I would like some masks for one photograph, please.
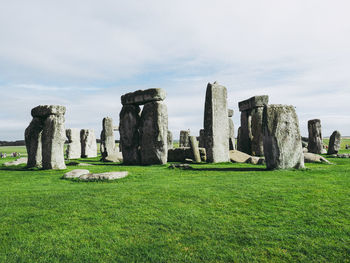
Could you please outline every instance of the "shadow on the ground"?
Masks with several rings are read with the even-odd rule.
[[[227,168],[193,168],[193,167],[189,170],[194,171],[216,171],[221,172],[219,171],[225,172],[234,171],[232,172],[256,171],[269,171],[264,167],[259,168],[253,167],[239,167],[233,168],[235,167]]]

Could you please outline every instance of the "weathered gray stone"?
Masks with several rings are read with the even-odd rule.
[[[46,118],[42,135],[42,165],[43,169],[65,169],[66,167],[64,160],[64,144],[66,139],[65,128],[65,120],[63,115],[51,115]]]
[[[308,120],[308,130],[309,134],[308,147],[308,151],[312,153],[320,154],[322,153],[323,145],[321,127],[321,121],[318,119]]]
[[[200,153],[199,151],[198,142],[196,138],[196,136],[190,136],[189,139],[190,143],[190,147],[192,151],[194,157],[193,159],[196,163],[200,163],[201,161]]]
[[[212,84],[208,82],[206,93],[205,107],[204,120],[205,140],[205,144],[207,157],[207,161],[215,163],[220,162],[229,162],[229,130],[227,118],[227,91],[225,87],[218,84],[215,82]]]
[[[200,129],[199,134],[199,141],[198,139],[199,143],[199,147],[204,148],[205,148],[205,134],[204,129]]]
[[[123,178],[127,176],[129,172],[125,171],[120,171],[118,172],[109,172],[101,173],[89,174],[85,174],[80,176],[79,179],[85,181],[90,181],[109,180],[114,180]]]
[[[259,96],[255,96],[243,101],[239,102],[239,110],[242,111],[250,110],[257,107],[263,107],[268,104],[269,99],[268,96],[269,95],[261,95]]]
[[[334,131],[330,137],[329,141],[328,152],[327,154],[337,154],[340,149],[341,139],[341,135],[339,131]]]
[[[168,149],[172,149],[173,147],[173,137],[172,132],[168,130],[167,135],[167,139]]]
[[[78,178],[83,175],[91,173],[88,171],[90,170],[84,169],[75,169],[71,171],[64,174],[63,177],[64,178],[68,179],[69,178]]]
[[[242,112],[241,113],[241,125],[238,132],[239,132],[238,136],[237,149],[250,155],[251,153],[251,136],[252,138],[251,131],[251,111],[244,111]]]
[[[28,158],[22,157],[23,158],[19,158],[13,161],[7,162],[6,162],[2,165],[7,166],[16,166],[22,164],[24,164],[28,162]]]
[[[103,159],[102,161],[107,162],[123,162],[123,157],[121,152],[118,152],[116,151],[112,154],[110,154]]]
[[[234,124],[232,118],[233,114],[233,110],[232,109],[228,109],[228,118],[229,134],[229,150],[235,150],[235,143],[234,128]]]
[[[325,163],[330,164],[330,162],[322,156],[318,155],[319,154],[309,153],[304,153],[304,162],[307,163]]]
[[[31,115],[34,117],[46,118],[50,115],[64,115],[66,111],[66,107],[58,105],[39,105],[31,110]]]
[[[294,107],[286,105],[267,105],[264,107],[263,118],[263,143],[266,165],[268,169],[282,169],[295,168],[297,169],[304,168],[304,156],[302,150],[301,139],[298,120]]]
[[[234,110],[232,109],[228,109],[228,116],[229,118],[233,117],[234,114]]]
[[[179,148],[168,149],[168,162],[183,162],[187,159],[194,159],[193,153],[190,147],[177,147]],[[205,148],[198,147],[200,148],[198,148],[200,155],[201,161],[206,162],[206,152]]]
[[[154,89],[140,90],[126,94],[122,96],[121,97],[121,103],[124,105],[130,105],[128,104],[136,105],[140,105],[155,101],[161,101],[165,99],[166,97],[166,91],[160,88],[152,88]]]
[[[104,160],[107,156],[115,154],[116,148],[113,127],[113,119],[109,117],[105,117],[102,122],[101,140],[100,145],[100,150],[102,157]]]
[[[180,132],[179,147],[188,147],[190,146],[189,143],[190,130],[181,130]]]
[[[93,129],[83,129],[80,131],[81,147],[81,157],[84,158],[88,158],[97,157],[97,145],[96,140],[95,133]]]
[[[141,116],[140,127],[140,136],[141,162],[143,165],[158,164],[165,164],[167,161],[167,156],[168,152],[167,145],[168,119],[167,107],[163,102],[157,101],[145,103]]]
[[[44,122],[41,118],[34,117],[25,131],[25,140],[28,157],[27,167],[29,168],[34,167],[41,167],[42,165],[42,131],[44,126]]]
[[[243,152],[236,150],[230,150],[229,152],[230,160],[231,162],[236,163],[244,163],[248,161],[251,156]]]
[[[140,107],[133,105],[124,105],[120,113],[120,123],[119,127],[120,135],[120,143],[122,146],[123,164],[140,164],[140,150],[139,146],[140,138],[139,130],[140,120]]]
[[[263,148],[263,138],[262,123],[263,111],[263,107],[257,107],[252,109],[251,114],[251,130],[250,128],[251,134],[251,154],[254,156],[262,156],[264,155]]]
[[[81,157],[81,147],[80,134],[80,130],[76,128],[69,128],[71,129],[66,129],[66,136],[68,140],[68,143],[66,151],[66,155],[67,159],[76,159]]]

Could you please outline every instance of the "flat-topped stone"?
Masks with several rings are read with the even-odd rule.
[[[127,105],[131,104],[136,105],[141,105],[149,102],[158,101],[163,101],[166,97],[166,91],[160,88],[152,88],[154,89],[140,90],[125,94],[121,97],[121,102],[123,105]]]
[[[91,174],[85,174],[79,177],[80,180],[88,181],[105,180],[114,180],[123,178],[127,176],[129,172],[125,171],[121,171],[119,172],[110,172]]]
[[[55,105],[39,105],[31,110],[31,115],[34,117],[46,118],[47,117],[50,115],[64,115],[66,111],[66,107],[65,106]]]
[[[84,169],[75,169],[71,171],[64,174],[63,178],[78,178],[83,175],[91,173],[88,171],[90,170]]]
[[[269,101],[268,95],[261,95],[259,96],[254,96],[246,100],[242,101],[238,103],[240,112],[241,111],[243,111],[252,109],[256,107],[263,107],[263,106],[268,104],[268,99]]]

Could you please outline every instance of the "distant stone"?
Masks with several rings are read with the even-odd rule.
[[[81,145],[81,157],[84,158],[88,158],[97,157],[97,145],[96,140],[95,133],[93,129],[82,129],[80,133]]]
[[[81,147],[80,134],[80,130],[76,128],[72,128],[70,129],[66,129],[66,136],[68,140],[68,143],[66,151],[66,155],[67,159],[76,159],[81,157]]]
[[[75,169],[71,171],[64,174],[63,178],[78,178],[83,175],[91,173],[88,171],[90,170],[82,169]]]
[[[191,148],[194,159],[193,159],[196,163],[200,163],[201,161],[200,153],[199,151],[198,142],[195,136],[190,136],[189,140],[190,142],[190,148]]]
[[[312,153],[304,153],[304,162],[307,163],[326,163],[330,164],[330,162],[322,156]]]
[[[179,147],[190,147],[189,142],[190,130],[181,130],[180,133],[179,143]]]
[[[45,118],[49,116],[50,115],[64,115],[66,111],[66,107],[58,105],[39,105],[31,110],[31,113],[32,117],[36,117]]]
[[[323,153],[322,152],[323,146],[322,134],[321,129],[321,121],[318,119],[308,120],[308,131],[309,135],[308,140],[308,151],[312,153],[319,154]]]
[[[204,129],[200,129],[199,134],[199,141],[198,139],[199,143],[199,147],[204,148],[205,148],[205,134]]]
[[[234,110],[232,109],[228,109],[228,116],[230,119],[233,115],[234,114]]]
[[[337,154],[340,149],[341,139],[341,135],[339,131],[334,131],[330,137],[329,141],[328,152],[327,154]]]
[[[25,131],[25,140],[28,157],[27,167],[29,168],[34,167],[42,167],[42,132],[44,125],[44,120],[36,117],[34,117]]]
[[[262,127],[263,111],[263,107],[256,107],[251,110],[251,154],[254,156],[262,156],[264,155],[263,144],[263,132]]]
[[[229,134],[229,150],[235,150],[235,139],[234,124],[232,118],[233,114],[233,110],[229,109],[228,110],[228,118]]]
[[[107,158],[110,155],[114,155],[116,150],[113,126],[113,119],[109,117],[104,117],[102,123],[102,129],[100,139],[101,139],[100,146],[100,151],[103,159]]]
[[[121,103],[124,105],[141,105],[145,104],[149,102],[158,101],[163,101],[166,97],[166,91],[160,88],[153,88],[155,89],[140,90],[133,92],[125,94],[126,95],[121,96]]]
[[[263,131],[264,153],[266,165],[268,169],[284,169],[293,168],[297,169],[304,168],[304,156],[302,150],[301,138],[300,134],[298,117],[297,117],[294,106],[282,105],[267,105],[264,107],[263,118]]]
[[[172,149],[173,147],[173,137],[172,132],[168,130],[167,135],[167,139],[168,149]]]
[[[172,169],[178,168],[186,170],[194,169],[188,164],[172,164],[167,168]]]
[[[184,162],[186,158],[187,159],[194,159],[193,153],[190,147],[180,147],[176,148],[170,149],[168,151],[168,162]],[[201,160],[201,161],[205,162],[206,160],[206,152],[205,148],[203,148],[199,147],[198,149],[200,154]]]

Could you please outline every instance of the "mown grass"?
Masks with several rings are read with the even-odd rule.
[[[0,167],[0,262],[350,262],[350,159],[331,159],[336,165],[308,164],[305,170],[266,171],[264,166],[255,166],[247,164],[204,164],[194,165],[192,170],[169,169],[165,166],[127,166],[112,164],[102,164],[96,158],[79,160],[96,165],[83,167],[69,167],[64,171],[26,170],[23,165],[18,167]],[[77,182],[60,179],[65,172],[77,168],[86,168],[93,172],[116,171],[129,171],[129,176],[114,182]]]

